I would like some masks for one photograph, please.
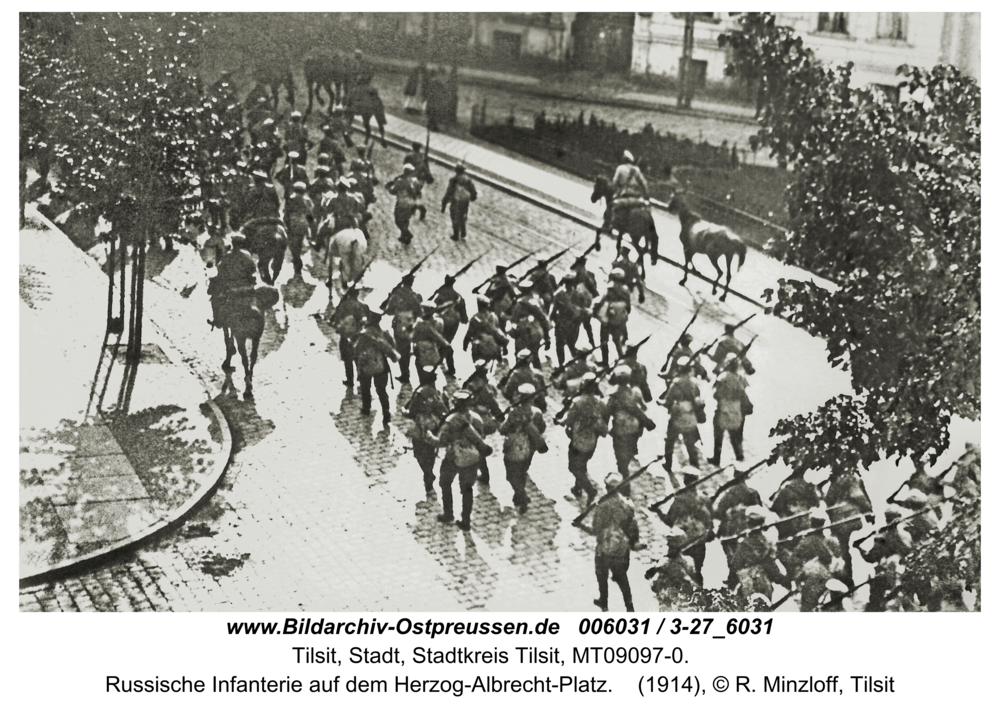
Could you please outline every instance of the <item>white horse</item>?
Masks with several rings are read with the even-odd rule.
[[[366,265],[365,259],[368,248],[368,242],[363,232],[357,228],[347,228],[333,234],[328,238],[326,246],[326,259],[328,270],[328,277],[327,284],[331,292],[332,298],[334,261],[338,262],[341,287],[345,289],[360,276]]]

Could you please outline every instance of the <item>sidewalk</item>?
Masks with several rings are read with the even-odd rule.
[[[694,99],[690,109],[679,109],[676,104],[676,97],[645,90],[641,91],[631,90],[631,82],[616,80],[614,85],[604,85],[589,72],[568,72],[564,77],[544,79],[540,77],[460,66],[457,71],[463,84],[480,84],[504,86],[517,91],[541,97],[577,101],[593,104],[612,105],[616,107],[658,111],[666,113],[733,121],[755,125],[755,110],[751,107]],[[369,60],[381,67],[407,73],[418,65],[417,61],[372,56]]]
[[[47,220],[29,206],[29,225],[20,231],[19,320],[20,389],[19,438],[20,527],[19,574],[21,584],[34,583],[85,565],[169,527],[210,494],[226,469],[231,450],[229,428],[217,406],[206,395],[205,387],[148,319],[143,325],[144,339],[141,363],[130,371],[124,366],[124,338],[117,359],[102,345],[106,316],[107,278],[97,265]]]

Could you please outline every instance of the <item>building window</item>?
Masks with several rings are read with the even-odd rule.
[[[840,12],[834,13],[826,13],[822,12],[818,14],[817,31],[829,33],[848,34],[847,23],[847,13]]]
[[[907,13],[878,13],[876,37],[882,39],[906,41],[907,37]]]

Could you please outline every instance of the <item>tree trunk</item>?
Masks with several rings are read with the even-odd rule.
[[[137,281],[139,254],[139,244],[133,244],[130,294],[129,322],[128,327],[129,331],[126,352],[126,361],[130,363],[138,361],[138,348],[136,344],[136,333],[135,329],[136,319],[136,303]]]

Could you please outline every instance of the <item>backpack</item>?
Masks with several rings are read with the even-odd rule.
[[[434,342],[427,340],[422,340],[413,344],[413,349],[416,359],[417,368],[421,368],[427,365],[439,365],[441,358],[437,346]]]
[[[503,448],[504,458],[516,462],[523,462],[530,458],[533,453],[530,439],[527,433],[522,430],[518,430],[510,434],[505,438]]]
[[[477,464],[480,460],[480,455],[478,450],[473,443],[464,438],[455,441],[450,445],[449,450],[452,459],[456,466],[461,467],[469,467]]]
[[[621,327],[627,325],[628,313],[626,302],[616,301],[612,301],[607,303],[607,321],[608,325]]]
[[[598,533],[597,540],[596,552],[598,556],[603,557],[623,558],[628,556],[630,548],[628,538],[619,526],[610,526],[603,529]]]
[[[593,427],[585,426],[573,426],[570,438],[570,442],[573,449],[582,454],[592,454],[596,448],[598,436]]]

